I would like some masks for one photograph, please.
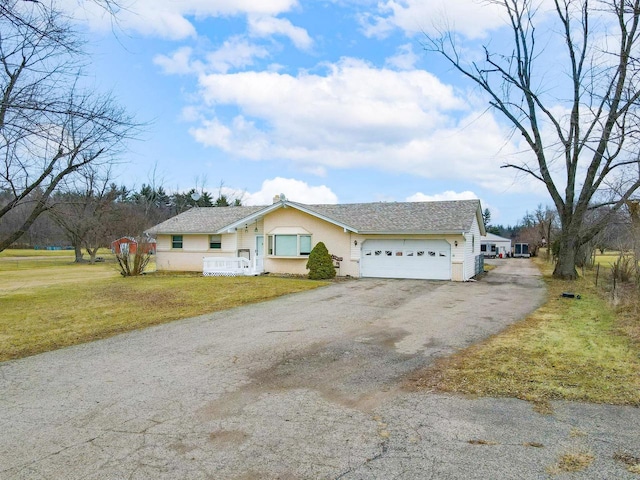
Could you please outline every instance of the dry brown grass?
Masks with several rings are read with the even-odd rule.
[[[584,470],[592,464],[595,458],[591,452],[587,451],[578,451],[561,455],[557,463],[553,466],[547,469],[548,473],[553,475],[568,472],[578,472]]]
[[[498,445],[498,443],[494,441],[482,439],[471,439],[466,442],[472,445],[480,445],[493,446]]]
[[[265,300],[290,293],[312,289],[327,283],[306,280],[265,277],[241,277],[223,278],[203,277],[197,274],[181,275],[152,275],[122,278],[111,264],[86,265],[62,264],[57,266],[37,267],[2,272],[0,283],[0,361],[13,359],[110,336],[131,330]]]
[[[515,397],[535,402],[543,411],[550,407],[549,400],[563,399],[615,404],[640,405],[640,347],[621,331],[615,311],[601,295],[590,280],[583,279],[573,282],[558,281],[550,277],[550,266],[542,265],[548,290],[548,301],[527,318],[485,341],[438,362],[435,367],[417,375],[412,387],[420,389],[426,388],[474,395]],[[581,294],[582,300],[562,298],[560,293],[570,291]]]
[[[636,474],[640,474],[640,458],[626,453],[622,453],[618,452],[619,453],[614,454],[614,459],[625,464],[629,472]]]

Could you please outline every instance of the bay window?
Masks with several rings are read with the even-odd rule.
[[[297,256],[309,256],[311,249],[311,235],[295,234],[277,234],[268,236],[268,249],[269,255],[276,256],[296,257]]]

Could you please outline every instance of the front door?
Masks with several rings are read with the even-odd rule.
[[[264,253],[264,236],[260,235],[259,235],[257,236],[256,237],[256,249],[255,256],[258,257],[262,257]]]
[[[256,272],[262,273],[264,270],[263,256],[264,254],[264,235],[256,235],[256,240],[255,263]]]

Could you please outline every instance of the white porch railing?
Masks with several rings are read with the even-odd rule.
[[[238,276],[245,275],[249,276],[258,275],[264,271],[263,266],[262,257],[257,259],[257,262],[255,257],[252,262],[243,257],[203,257],[203,276]]]

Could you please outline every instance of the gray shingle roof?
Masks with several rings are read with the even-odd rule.
[[[162,233],[167,234],[196,233],[210,233],[215,232],[230,224],[238,221],[245,217],[265,208],[264,206],[234,206],[230,207],[204,207],[192,208],[149,229],[145,232],[152,234]]]
[[[468,232],[480,206],[479,200],[462,200],[458,201],[424,202],[382,202],[374,203],[309,205],[286,201],[287,204],[313,213],[361,233],[445,233]],[[212,233],[264,209],[269,206],[237,207],[224,207],[193,208],[148,230],[150,234]]]
[[[381,233],[396,232],[401,233],[422,232],[466,232],[470,230],[474,218],[479,207],[479,200],[466,200],[462,201],[416,202],[389,202],[325,205],[300,205],[312,211],[341,223],[354,227],[359,233]]]

